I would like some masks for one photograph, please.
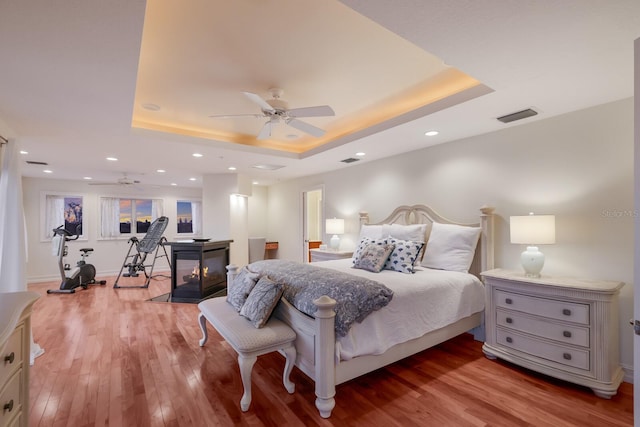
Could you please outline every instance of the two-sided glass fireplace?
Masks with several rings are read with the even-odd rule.
[[[175,302],[198,302],[203,299],[217,294],[224,295],[226,291],[226,267],[229,263],[229,251],[231,240],[226,241],[178,242],[167,243],[171,246],[171,282],[172,286],[170,301]]]

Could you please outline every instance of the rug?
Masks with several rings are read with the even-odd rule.
[[[207,299],[223,296],[227,296],[226,288],[216,292],[209,296],[201,300],[197,301],[179,301],[182,303],[191,303],[196,304]],[[155,302],[171,302],[171,293],[167,293],[149,299],[146,301]]]

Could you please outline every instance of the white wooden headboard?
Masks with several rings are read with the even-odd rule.
[[[481,272],[494,268],[494,230],[493,217],[494,207],[484,206],[480,208],[480,222],[471,224],[467,223],[462,223],[448,219],[440,215],[431,208],[425,205],[416,205],[410,206],[404,205],[398,207],[387,217],[381,221],[373,223],[369,221],[369,216],[367,212],[360,212],[360,224],[378,225],[387,224],[400,224],[404,225],[421,224],[425,224],[429,225],[434,222],[481,228],[481,233],[472,264],[470,268],[469,272],[479,277]],[[428,236],[432,228],[428,225],[426,240],[428,243]]]

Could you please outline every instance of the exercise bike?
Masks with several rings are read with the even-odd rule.
[[[59,289],[53,289],[47,290],[47,293],[75,293],[75,289],[79,287],[83,289],[87,289],[89,285],[97,284],[102,285],[106,284],[106,280],[95,281],[96,269],[92,264],[88,264],[85,260],[93,250],[93,248],[84,248],[80,249],[81,257],[72,271],[70,265],[64,263],[64,258],[68,253],[68,248],[65,242],[76,240],[80,237],[81,229],[80,224],[76,229],[75,236],[62,225],[53,230],[54,234],[52,241],[52,251],[53,255],[58,257],[58,261],[59,269],[62,281]],[[70,270],[69,276],[65,273]]]

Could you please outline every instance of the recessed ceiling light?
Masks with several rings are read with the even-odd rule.
[[[142,104],[142,107],[147,110],[152,111],[158,111],[160,110],[160,106],[156,105],[158,104],[148,103],[144,103],[146,104]]]
[[[43,171],[43,172],[48,174],[53,173],[51,170],[46,169],[44,170]]]
[[[298,135],[296,134],[287,134],[286,137],[288,139],[293,139],[298,138]]]
[[[252,183],[253,185],[257,185],[260,183],[257,181],[253,181]]]
[[[29,153],[26,151],[22,150],[21,149],[20,154],[26,155]]]
[[[172,183],[169,185],[173,186],[177,186],[177,184],[176,183]]]
[[[439,134],[439,132],[434,130],[430,130],[432,131],[428,131],[424,134],[427,136],[434,136]]]
[[[86,176],[82,178],[85,180],[92,180],[92,177]]]
[[[228,170],[233,171],[237,170],[236,169],[236,167],[232,166],[228,167]]]
[[[196,178],[194,177],[192,177],[188,179],[191,181],[196,181]]]
[[[106,159],[109,161],[117,161],[119,160],[115,157],[107,157]]]
[[[363,152],[358,152],[354,154],[357,156],[365,156],[365,153]]]
[[[164,173],[167,171],[163,169],[157,169],[157,172],[160,173]]]
[[[204,156],[200,153],[193,153],[192,156],[198,158],[200,158]]]

